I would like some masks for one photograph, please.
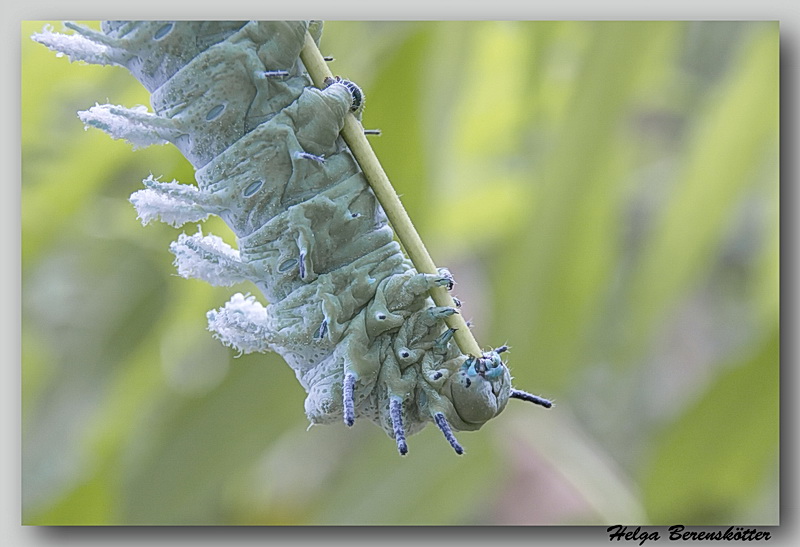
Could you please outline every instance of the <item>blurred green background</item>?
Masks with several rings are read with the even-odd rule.
[[[481,430],[457,435],[467,453],[457,458],[434,426],[410,438],[410,454],[399,458],[392,440],[371,423],[308,428],[302,405],[305,395],[288,366],[276,355],[237,356],[208,333],[204,312],[253,287],[215,288],[176,276],[168,246],[180,231],[159,223],[143,228],[127,198],[150,173],[191,184],[194,171],[171,145],[136,151],[96,130],[85,132],[75,112],[99,103],[150,105],[147,94],[124,69],[70,63],[27,38],[45,23],[22,23],[22,376],[23,524],[778,524],[779,502],[779,344],[778,23],[771,22],[342,22],[327,22],[321,45],[335,73],[360,83],[366,94],[365,127],[383,130],[373,145],[436,261],[454,272],[464,313],[482,346],[511,345],[508,359],[517,387],[555,399],[552,411],[512,401],[504,413]],[[234,243],[225,225],[215,219],[203,228]]]

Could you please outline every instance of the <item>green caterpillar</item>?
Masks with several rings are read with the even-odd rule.
[[[65,36],[46,29],[33,39],[78,61],[125,66],[150,92],[153,111],[99,104],[79,114],[82,121],[141,147],[171,141],[196,168],[197,186],[146,178],[144,188],[130,197],[142,221],[160,220],[175,226],[200,221],[213,214],[222,217],[236,235],[238,250],[212,235],[183,234],[171,245],[179,275],[202,279],[214,285],[230,285],[247,280],[256,284],[270,304],[265,307],[252,296],[236,294],[222,308],[208,312],[209,327],[222,342],[243,352],[276,351],[286,360],[307,392],[305,411],[312,425],[366,418],[381,426],[395,440],[400,454],[408,452],[406,438],[433,421],[458,455],[464,452],[452,431],[475,430],[502,411],[511,397],[550,407],[551,401],[512,388],[510,373],[500,357],[506,346],[475,356],[461,354],[443,320],[458,309],[434,306],[427,291],[436,285],[452,288],[453,279],[445,269],[436,275],[418,273],[396,243],[386,216],[339,132],[349,112],[360,114],[365,98],[356,84],[338,78],[329,80],[325,89],[314,88],[299,58],[307,31],[318,42],[323,25],[317,22],[103,22],[101,32],[67,23],[77,33]]]

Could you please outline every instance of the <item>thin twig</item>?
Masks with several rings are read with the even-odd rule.
[[[364,134],[364,129],[360,123],[352,114],[348,114],[342,131],[342,135],[355,157],[383,208],[399,240],[417,270],[422,273],[439,274],[432,259]],[[317,87],[324,88],[324,79],[333,75],[311,36],[306,32],[305,43],[300,55],[306,69]],[[477,356],[481,354],[480,348],[461,314],[455,314],[446,318],[446,322],[449,327],[457,329],[454,338],[462,353]],[[454,301],[445,287],[436,287],[429,292],[437,306],[456,307]]]

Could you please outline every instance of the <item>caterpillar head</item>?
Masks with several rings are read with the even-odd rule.
[[[447,417],[459,429],[476,429],[502,412],[511,396],[512,389],[510,372],[498,354],[505,351],[507,347],[502,347],[477,357],[471,356],[463,363],[458,371],[449,378],[443,387],[442,395],[449,399],[453,408]]]

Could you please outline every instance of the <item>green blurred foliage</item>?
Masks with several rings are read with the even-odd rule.
[[[148,104],[147,93],[121,68],[73,65],[28,39],[44,22],[22,24],[23,523],[30,524],[776,524],[778,520],[778,231],[778,23],[760,22],[335,22],[326,23],[322,53],[335,56],[332,71],[360,83],[367,96],[364,126],[383,130],[373,145],[438,264],[451,267],[465,314],[483,346],[512,345],[509,361],[518,387],[554,398],[558,406],[548,411],[517,402],[479,432],[458,434],[468,454],[458,458],[432,426],[410,440],[410,455],[401,459],[387,436],[369,423],[306,429],[302,389],[277,355],[237,356],[212,339],[205,326],[205,310],[221,306],[234,291],[176,277],[167,247],[179,231],[164,225],[141,226],[127,198],[149,173],[192,183],[192,168],[171,146],[135,151],[95,130],[85,132],[74,113],[95,103]],[[205,229],[234,243],[224,223],[210,220]]]

